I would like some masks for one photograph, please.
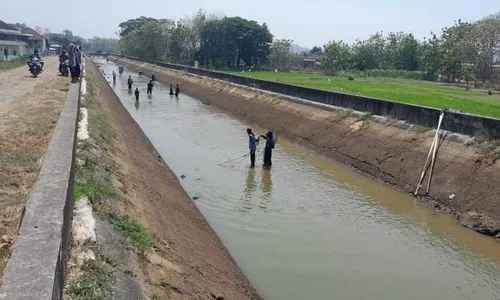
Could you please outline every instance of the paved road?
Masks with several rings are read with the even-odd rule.
[[[44,57],[45,64],[44,67],[44,71],[39,77],[35,78],[29,73],[27,65],[18,68],[12,69],[6,71],[0,72],[0,112],[6,110],[5,106],[10,104],[15,98],[20,97],[32,91],[37,85],[42,84],[46,85],[58,75],[58,57]]]

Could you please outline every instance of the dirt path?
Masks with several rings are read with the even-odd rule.
[[[69,79],[64,77],[57,76],[58,62],[56,57],[45,58],[44,72],[37,78],[31,77],[26,67],[17,68],[0,73],[0,229],[0,276],[1,276],[18,228],[20,216],[42,162],[43,156],[60,113],[68,89]]]

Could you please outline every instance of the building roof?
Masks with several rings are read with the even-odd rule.
[[[315,61],[319,59],[322,55],[318,53],[313,53],[315,54],[311,54],[304,57],[304,61]]]
[[[33,40],[42,40],[44,39],[43,36],[39,34],[39,33],[32,29],[28,27],[23,29],[22,28],[22,33],[25,34],[29,34],[33,35],[28,39]]]
[[[12,30],[16,30],[17,31],[18,29],[0,20],[0,29]]]

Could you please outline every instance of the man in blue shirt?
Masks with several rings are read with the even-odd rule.
[[[257,146],[259,142],[259,137],[256,136],[253,132],[251,128],[247,128],[247,133],[249,137],[249,144],[250,156],[251,164],[250,168],[254,168],[255,166],[255,158],[256,160],[255,154]]]
[[[33,54],[29,57],[29,60],[28,64],[31,72],[31,64],[35,59],[39,60],[40,64],[40,71],[43,71],[44,62],[42,60],[38,49],[35,49]]]

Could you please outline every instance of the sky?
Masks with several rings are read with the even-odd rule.
[[[311,0],[307,1],[291,0],[251,0],[247,1],[229,0],[186,0],[176,1],[154,0],[141,1],[123,0],[93,0],[79,1],[45,0],[41,2],[32,0],[25,0],[21,6],[15,1],[6,1],[1,4],[0,19],[9,23],[24,22],[29,26],[47,28],[52,32],[61,32],[65,29],[71,30],[74,34],[87,38],[96,36],[107,37],[115,37],[120,22],[141,16],[176,19],[192,15],[199,9],[210,12],[256,20],[260,23],[266,22],[275,37],[293,39],[295,44],[309,48],[315,45],[323,45],[331,40],[342,40],[351,44],[357,38],[363,39],[378,31],[388,32],[393,31],[412,32],[418,39],[428,35],[431,31],[440,32],[441,28],[452,25],[454,20],[474,21],[490,14],[500,12],[500,0],[421,0],[417,1],[377,0]],[[30,2],[37,3],[36,9],[28,9]]]

